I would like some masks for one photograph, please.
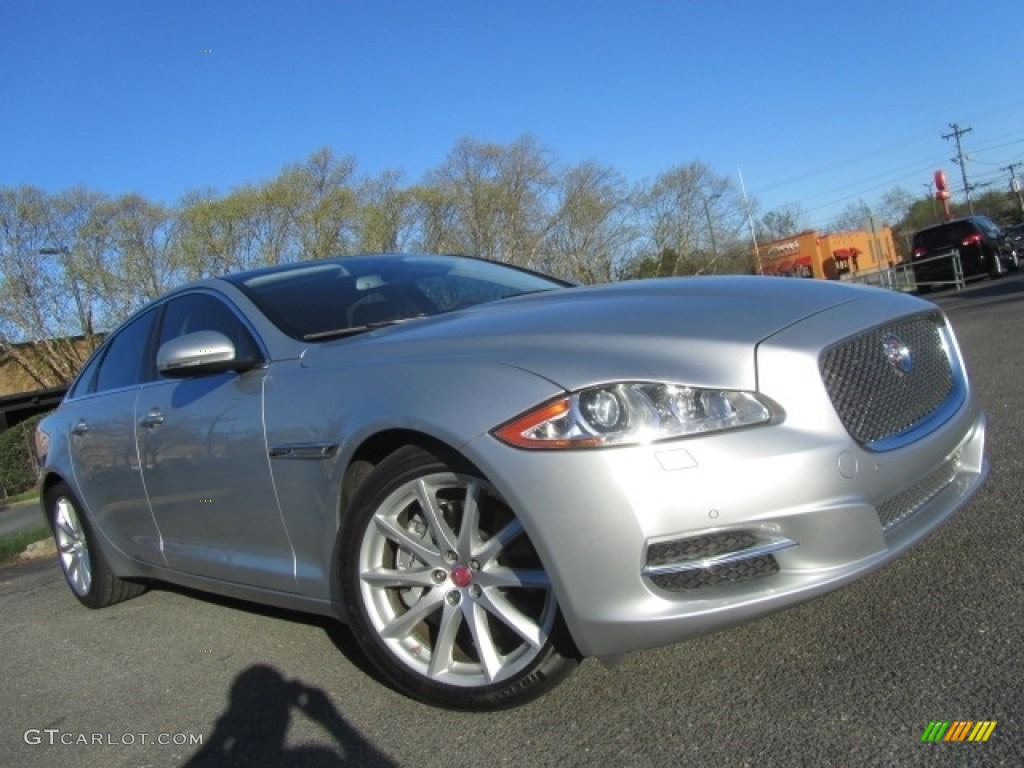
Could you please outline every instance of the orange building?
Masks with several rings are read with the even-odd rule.
[[[855,231],[824,234],[811,230],[786,238],[759,245],[754,267],[759,274],[836,280],[885,270],[895,265],[898,259],[890,227],[883,227],[873,232]]]

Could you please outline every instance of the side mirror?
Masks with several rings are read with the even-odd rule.
[[[237,356],[235,346],[224,334],[214,331],[198,331],[170,340],[161,346],[157,355],[157,368],[161,374],[168,377],[179,378],[220,373],[233,370],[244,371],[254,366],[258,362],[254,360],[240,360]]]

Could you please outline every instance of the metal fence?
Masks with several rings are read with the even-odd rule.
[[[898,291],[910,291],[920,288],[928,289],[951,286],[960,291],[966,284],[959,249],[952,250],[915,262],[916,266],[945,261],[951,262],[952,279],[942,280],[918,281],[915,277],[913,266],[907,262],[889,268],[868,273],[862,273],[845,277],[849,281],[868,285],[872,285]]]

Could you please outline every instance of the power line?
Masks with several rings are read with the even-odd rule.
[[[797,198],[809,219],[816,220],[822,214],[814,215],[818,212],[861,199],[888,187],[896,187],[919,182],[921,174],[948,161],[948,155],[934,155],[916,162],[890,168],[886,171],[812,193],[797,194]],[[960,138],[973,129],[952,123],[953,132],[942,136],[947,139],[956,138],[958,143],[958,155],[952,160],[961,165],[961,174],[965,184],[963,194],[973,212],[973,203],[969,194],[992,177],[988,171],[971,175],[978,176],[973,185],[967,180],[966,161],[991,166],[994,162],[976,159],[977,154],[992,154],[1004,150],[1001,163],[1015,162],[1024,158],[1013,151],[1005,154],[1005,148],[1024,143],[1021,130],[1013,130],[972,142],[970,155],[964,154]],[[924,147],[921,141],[927,134],[907,136],[828,165],[808,170],[755,188],[754,193],[759,195],[803,182],[813,177],[826,175],[840,168],[900,149],[909,144]],[[1019,100],[973,116],[975,120],[1017,108],[1024,104],[1024,100]],[[828,226],[823,218],[821,226]],[[1020,181],[1024,185],[1024,174]]]

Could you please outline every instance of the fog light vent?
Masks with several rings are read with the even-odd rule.
[[[683,591],[712,586],[731,585],[770,575],[779,571],[779,565],[771,553],[797,545],[793,540],[747,531],[723,531],[684,539],[659,542],[649,545],[644,573],[655,586],[670,591]]]
[[[879,517],[886,534],[899,524],[911,518],[915,513],[926,505],[954,481],[960,469],[960,454],[954,454],[935,470],[920,479],[913,485],[885,501],[878,508]]]
[[[703,560],[747,549],[756,545],[757,539],[753,534],[743,531],[727,531],[691,538],[656,543],[648,546],[647,565],[659,565],[681,561]]]

